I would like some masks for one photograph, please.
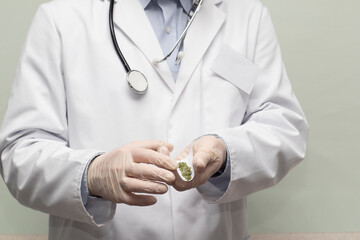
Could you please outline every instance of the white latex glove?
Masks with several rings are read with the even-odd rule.
[[[181,179],[177,172],[174,172],[176,178],[172,185],[177,191],[182,191],[197,187],[203,184],[208,181],[210,177],[220,169],[222,165],[226,160],[226,147],[222,140],[213,136],[205,136],[198,139],[193,142],[193,165],[195,173],[194,179],[188,182]],[[178,156],[175,161],[178,161],[185,158],[188,154],[190,146],[187,146]]]
[[[168,188],[165,183],[170,184],[174,181],[175,177],[171,170],[177,169],[177,163],[169,157],[169,153],[173,150],[173,145],[160,141],[136,141],[113,150],[103,155],[96,157],[89,165],[87,176],[87,181],[90,194],[101,197],[110,201],[118,203],[124,203],[129,205],[148,206],[156,203],[156,198],[151,195],[134,194],[136,193],[159,194],[163,194],[167,192]]]

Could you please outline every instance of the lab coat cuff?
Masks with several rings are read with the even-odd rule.
[[[224,194],[230,182],[231,171],[230,162],[230,158],[228,154],[224,165],[226,167],[223,169],[218,171],[219,174],[215,176],[215,174],[208,180],[213,186],[219,188]]]
[[[227,145],[223,138],[216,134],[208,134],[203,136],[213,136],[218,138],[224,142],[226,149],[226,160],[222,167],[204,184],[200,186],[197,188],[199,192],[204,198],[205,199],[211,199],[211,202],[216,202],[216,200],[221,198],[225,193],[229,185],[231,178],[231,170],[230,153],[229,153]]]
[[[92,219],[93,223],[98,227],[100,227],[104,225],[113,219],[116,211],[116,203],[111,202],[102,198],[94,197],[90,197],[87,199],[86,210],[87,212]]]
[[[91,162],[97,157],[103,154],[103,152],[97,154],[92,158],[89,160],[87,164],[83,173],[81,184],[81,196],[83,204],[86,208],[86,205],[88,201],[89,198],[98,198],[96,197],[90,196],[89,193],[87,181],[87,176],[88,168]]]
[[[228,178],[228,183],[227,188],[222,191],[221,190],[211,186],[213,184],[209,181],[202,185],[198,187],[199,191],[204,199],[206,201],[211,204],[218,204],[227,202],[232,201],[232,194],[239,189],[234,188],[233,175],[234,175],[233,168],[237,168],[235,167],[240,164],[234,161],[239,154],[239,152],[236,147],[236,143],[234,140],[234,134],[233,129],[226,128],[228,129],[222,129],[210,134],[219,136],[220,139],[222,139],[226,146],[227,150],[227,162],[228,160],[227,166],[224,172]]]
[[[82,174],[81,184],[80,189],[81,198],[83,206],[88,217],[90,217],[92,223],[99,227],[104,225],[108,222],[112,220],[115,214],[116,208],[116,204],[102,198],[91,196],[89,193],[87,182],[87,171],[90,164],[96,157],[101,155],[105,152],[97,152],[91,156],[84,167]]]

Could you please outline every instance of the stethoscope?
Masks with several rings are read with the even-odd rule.
[[[118,56],[124,67],[126,71],[126,77],[128,84],[133,91],[137,94],[141,95],[146,93],[148,89],[148,82],[144,74],[143,75],[140,71],[131,69],[125,58],[122,53],[118,45],[116,37],[114,30],[114,23],[113,19],[114,5],[115,0],[110,0],[109,19],[109,25],[112,41]],[[202,4],[203,0],[196,0],[188,14],[188,20],[186,25],[182,33],[169,53],[163,58],[154,62],[157,64],[166,61],[171,55],[179,44],[182,43],[185,36],[189,28],[200,8]],[[177,57],[177,61],[181,60],[183,55],[179,53]]]

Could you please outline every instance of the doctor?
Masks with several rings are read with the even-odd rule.
[[[188,21],[187,14],[194,4],[189,0],[118,0],[114,7],[114,29],[118,44],[130,67],[139,71],[148,79],[147,91],[144,95],[135,94],[126,81],[126,70],[120,61],[112,43],[108,26],[109,0],[55,0],[41,6],[36,15],[28,35],[13,85],[7,110],[0,133],[1,173],[10,191],[18,201],[24,205],[49,214],[49,239],[157,239],[192,239],[196,240],[247,239],[246,195],[277,184],[304,156],[308,129],[304,115],[292,90],[283,65],[280,50],[268,11],[258,0],[205,0],[182,42],[166,61],[158,62],[173,46]],[[175,158],[179,160],[186,156],[191,144],[194,152],[195,179],[186,183],[177,175]]]

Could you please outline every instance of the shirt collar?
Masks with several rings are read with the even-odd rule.
[[[187,14],[189,12],[192,6],[193,2],[193,0],[167,0],[169,1],[180,2],[181,4],[181,5]],[[155,1],[153,0],[139,0],[140,3],[144,9],[146,8],[151,1]]]
[[[145,9],[150,2],[152,0],[139,0],[140,3],[144,9]]]
[[[192,6],[193,2],[193,0],[180,0],[180,2],[186,13],[190,13],[189,12]]]

